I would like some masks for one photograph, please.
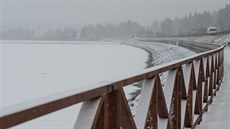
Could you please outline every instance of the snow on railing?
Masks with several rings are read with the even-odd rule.
[[[180,129],[185,127],[194,128],[201,122],[203,113],[208,110],[208,105],[213,102],[213,98],[219,89],[221,82],[223,78],[224,62],[223,46],[219,46],[218,48],[169,63],[150,68],[142,71],[141,72],[119,77],[119,79],[107,80],[81,90],[82,91],[77,90],[50,97],[44,98],[38,101],[35,100],[32,105],[19,105],[20,108],[10,107],[1,111],[0,118],[0,129],[3,129],[15,126],[19,124],[45,115],[81,102],[83,102],[77,119],[73,128],[78,129],[142,129],[146,128],[163,129]],[[123,87],[143,80],[143,84],[136,115],[133,117],[127,100],[124,93]],[[165,88],[161,86],[160,74],[164,72],[168,72]]]

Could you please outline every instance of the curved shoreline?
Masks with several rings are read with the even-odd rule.
[[[148,55],[148,57],[146,61],[145,62],[146,64],[145,69],[152,67],[153,67],[153,63],[152,65],[153,59],[153,53],[149,50],[145,48],[140,47],[126,43],[121,43],[124,45],[131,46],[136,48],[141,49],[145,51],[146,51],[146,52]],[[128,94],[132,95],[132,98],[129,100],[127,101],[131,101],[135,100],[140,93],[141,91],[141,89],[140,90],[136,90],[133,92]],[[132,85],[140,88],[142,87],[143,81],[141,81],[136,84],[134,84]]]
[[[125,43],[122,44],[130,46],[141,49],[147,52],[145,53],[148,53],[148,58],[145,63],[146,63],[146,68],[145,66],[146,69],[154,66],[153,65],[152,63],[153,61],[153,53],[149,50],[145,48],[140,47],[133,45]]]
[[[123,42],[122,44],[138,48],[143,50],[147,52],[148,54],[148,59],[145,61],[146,65],[145,69],[152,67],[166,63],[170,62],[174,60],[180,59],[194,54],[194,52],[189,52],[188,49],[182,48],[183,47],[178,47],[174,45],[162,44],[159,43],[155,44],[150,44],[147,42],[135,43],[136,42],[131,40],[129,41]],[[162,81],[162,86],[164,87],[165,85],[165,81],[162,80],[165,80],[166,78],[166,73],[162,73],[161,72],[160,77]],[[138,91],[134,91],[132,94],[134,98],[133,99],[139,95],[140,91],[139,89]],[[142,81],[134,85],[140,88],[142,87],[143,81]]]

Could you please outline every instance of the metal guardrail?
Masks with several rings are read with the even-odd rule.
[[[1,110],[0,121],[0,129],[3,129],[15,126],[19,124],[45,115],[81,102],[83,102],[82,106],[75,124],[73,128],[78,129],[142,129],[146,128],[163,129],[180,129],[185,127],[194,128],[201,122],[203,113],[208,110],[208,106],[212,101],[221,84],[223,78],[224,64],[224,46],[219,46],[218,48],[176,61],[144,70],[138,73],[118,78],[120,79],[109,80],[90,86],[85,89],[76,90],[69,93],[62,93],[56,97],[52,96],[53,98],[48,97],[43,99],[43,101],[38,101],[34,100],[33,105],[24,105],[18,106],[23,108],[14,110],[15,107],[11,107]],[[132,116],[129,105],[122,88],[128,85],[139,81],[143,81],[142,91],[141,92],[136,113],[134,117]],[[160,74],[164,72],[168,72],[165,88],[161,86]]]

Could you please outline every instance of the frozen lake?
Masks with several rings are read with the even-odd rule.
[[[1,98],[1,107],[6,107],[43,97],[77,88],[78,86],[79,88],[113,77],[132,72],[139,71],[146,67],[147,53],[141,49],[121,44],[117,42],[63,42],[65,43],[57,42],[34,42],[2,42],[1,45]],[[38,129],[43,128],[57,128],[65,129],[72,128],[78,114],[72,114],[80,106],[76,105],[59,112],[51,114],[20,126],[17,128],[34,128]]]

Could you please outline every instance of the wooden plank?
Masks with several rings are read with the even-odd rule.
[[[121,91],[119,90],[115,90],[117,91],[112,92],[109,94],[108,95],[108,128],[111,129],[119,129],[121,126]]]
[[[170,70],[168,73],[168,74],[165,87],[164,88],[164,93],[167,107],[168,112],[170,110],[170,106],[173,94],[174,84],[175,86],[176,74],[176,70]]]
[[[193,123],[193,108],[194,110],[193,105],[194,105],[193,102],[193,89],[197,86],[193,86],[196,85],[195,77],[194,74],[195,76],[193,65],[193,63],[188,63],[190,64],[186,64],[185,67],[184,74],[187,79],[184,80],[186,80],[185,83],[186,90],[188,94],[187,96],[187,100],[185,114],[184,123],[184,127],[192,127]]]
[[[197,114],[201,114],[202,108],[203,98],[202,100],[203,94],[203,87],[202,82],[204,77],[203,72],[203,67],[202,58],[201,58],[198,64],[198,73],[197,77],[198,75],[197,86],[198,87],[197,90],[196,98],[195,107],[195,112],[193,113]]]
[[[121,91],[121,100],[122,98],[121,103],[121,123],[122,129],[137,129],[136,125],[132,116],[132,114],[129,107],[128,102],[127,100],[124,92],[122,88]]]
[[[184,122],[185,124],[186,111],[187,101],[186,100],[182,100],[181,105],[181,129],[182,129],[186,126],[185,125]]]
[[[209,58],[205,57],[202,57],[203,61],[204,73],[204,77],[205,81],[208,75],[207,74],[207,59]]]
[[[168,110],[164,94],[160,79],[160,77],[159,76],[155,76],[158,78],[156,78],[158,81],[158,87],[157,85],[158,89],[157,88],[158,92],[158,102],[157,100],[158,104],[158,114],[160,118],[168,118]]]
[[[157,78],[153,77],[155,78],[145,79],[143,83],[141,92],[139,102],[138,100],[138,105],[139,105],[137,109],[136,114],[134,118],[136,125],[138,129],[144,129],[146,126],[146,121],[148,116],[149,110],[151,103],[152,98],[154,90],[156,89],[154,87],[156,79]]]
[[[159,108],[158,110],[159,104],[159,98],[160,98],[158,93],[160,92],[157,92],[161,89],[162,91],[162,87],[159,75],[157,75],[156,78],[154,86],[154,89],[152,94],[151,103],[149,111],[149,116],[148,121],[149,125],[145,127],[148,128],[158,129],[158,120]],[[168,109],[165,107],[163,107],[163,109]],[[160,101],[162,101],[161,99]]]
[[[213,92],[213,71],[214,67],[213,62],[213,57],[211,54],[210,59],[211,57],[210,61],[209,65],[210,63],[210,68],[209,66],[210,70],[210,74],[209,87],[209,96],[212,96]]]
[[[180,129],[181,127],[181,71],[179,67],[176,71],[176,75],[175,75],[176,77],[174,82],[172,93],[173,91],[170,105],[169,116],[168,127],[172,129]]]
[[[37,106],[27,109],[11,114],[4,116],[0,118],[1,128],[8,128],[13,126],[42,116],[53,112],[70,106],[76,104],[85,100],[94,99],[92,98],[98,97],[106,93],[108,93],[108,88],[111,85],[104,85],[106,86],[104,87],[97,88],[92,90],[83,92],[78,94],[76,94],[63,98],[59,99]]]
[[[201,106],[202,102],[202,90],[203,92],[202,88],[203,89],[202,85],[203,87],[202,82],[205,81],[204,78],[204,74],[203,63],[203,59],[201,58],[198,62],[198,69],[197,67],[198,71],[198,74],[197,77],[198,75],[197,80],[197,90],[199,93],[199,103]]]
[[[74,129],[84,128],[87,129],[95,129],[98,118],[100,113],[104,98],[102,97],[94,99],[87,101],[83,102],[83,103],[80,110],[79,114],[74,126]]]
[[[108,129],[108,95],[105,95],[104,97],[104,101],[102,107],[100,112],[99,110],[100,114],[96,123],[96,125],[95,129]]]
[[[184,74],[183,71],[182,67],[183,66],[179,67],[179,71],[180,81],[179,80],[180,84],[180,89],[181,87],[180,91],[181,95],[181,99],[186,100],[187,98],[187,92],[185,84]]]
[[[204,91],[204,95],[203,98],[204,96],[203,102],[207,102],[208,101],[209,91],[209,83],[210,79],[209,64],[209,57],[206,57],[206,63],[204,63],[204,66],[206,66],[206,68],[204,68],[206,77],[205,78]]]

